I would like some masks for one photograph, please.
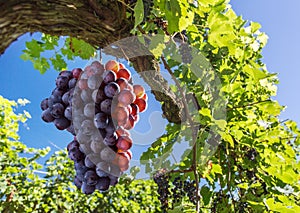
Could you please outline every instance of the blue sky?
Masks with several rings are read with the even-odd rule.
[[[299,110],[300,100],[300,82],[300,74],[299,70],[300,64],[299,55],[300,43],[300,15],[299,11],[300,5],[300,0],[273,1],[269,0],[232,0],[231,5],[238,15],[243,15],[244,19],[255,21],[261,23],[263,31],[267,33],[269,37],[269,41],[263,52],[263,60],[267,65],[269,72],[275,73],[279,73],[280,84],[278,86],[278,94],[275,98],[282,105],[289,106],[281,116],[282,120],[288,118],[295,120],[300,124]],[[50,146],[53,151],[66,147],[67,143],[72,140],[72,136],[66,131],[60,131],[55,128],[53,124],[46,124],[41,119],[40,101],[49,96],[55,85],[55,79],[58,73],[52,70],[42,75],[37,71],[33,69],[32,63],[28,61],[26,62],[20,59],[26,41],[31,40],[30,36],[26,34],[13,43],[0,58],[1,83],[0,90],[0,94],[6,98],[16,100],[19,98],[26,98],[32,102],[24,108],[33,116],[27,123],[29,131],[26,126],[21,126],[20,130],[21,140],[31,147],[41,147]],[[150,105],[146,114],[141,114],[141,119],[136,128],[140,133],[147,133],[147,136],[141,137],[136,136],[136,140],[142,140],[142,144],[149,144],[164,131],[159,128],[154,131],[151,127],[163,127],[166,122],[159,118],[159,105],[148,92]],[[79,59],[74,62],[68,62],[68,68],[80,67],[84,67],[93,60],[83,61]],[[142,147],[136,147],[136,150],[142,151]],[[151,122],[156,122],[151,124],[148,120],[149,115]]]

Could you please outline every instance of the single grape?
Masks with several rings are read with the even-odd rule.
[[[130,132],[122,127],[120,126],[119,126],[116,131],[116,135],[117,133],[118,137],[123,136],[129,136],[130,138]]]
[[[110,181],[109,177],[100,177],[98,182],[95,187],[96,189],[100,191],[104,191],[108,190],[110,185]]]
[[[124,136],[120,136],[117,141],[116,145],[119,150],[125,151],[129,150],[132,146],[132,139],[128,136],[122,135]]]
[[[42,100],[40,106],[42,110],[46,110],[48,107],[48,98],[46,98]]]
[[[77,140],[74,140],[70,142],[67,146],[67,151],[71,151],[73,149],[79,149],[79,144]]]
[[[87,195],[92,194],[95,190],[95,185],[88,185],[85,181],[84,183],[83,181],[82,186],[81,188],[83,193]]]
[[[79,130],[81,130],[83,134],[88,135],[90,135],[94,134],[96,129],[95,130],[94,124],[92,120],[84,120],[81,125],[81,129]]]
[[[43,111],[41,116],[42,120],[48,123],[51,122],[53,122],[55,118],[53,117],[51,113],[51,109],[49,108]]]
[[[130,81],[131,77],[131,73],[128,69],[124,68],[123,69],[119,69],[119,71],[117,73],[117,78],[124,78],[128,81]]]
[[[52,91],[51,95],[58,96],[62,97],[65,92],[65,89],[62,89],[56,88]]]
[[[99,178],[94,170],[89,170],[85,173],[84,178],[84,182],[88,183],[86,184],[89,185],[96,185],[98,182]]]
[[[72,71],[73,76],[75,79],[79,79],[80,76],[82,72],[82,69],[80,68],[74,68]]]
[[[134,102],[135,98],[135,94],[129,90],[125,89],[123,90],[119,93],[118,98],[119,103],[123,105],[124,106],[126,106]]]
[[[92,94],[92,98],[95,103],[98,104],[100,103],[107,98],[106,95],[105,95],[103,90],[99,89],[100,90],[94,90]]]
[[[138,98],[134,101],[134,105],[135,104],[138,106],[139,110],[140,113],[144,112],[147,108],[147,103],[144,99],[140,98]]]
[[[109,84],[108,83],[116,81],[116,75],[113,71],[109,70],[108,70],[104,72],[103,75],[103,81],[105,84]]]
[[[139,85],[133,85],[133,90],[137,98],[140,98],[144,96],[145,92],[145,90],[143,86]]]
[[[53,105],[52,108],[51,113],[54,118],[61,118],[64,114],[65,109],[63,105],[61,103],[57,103]]]
[[[117,143],[117,139],[118,139],[117,135],[114,131],[113,134],[109,135],[107,134],[103,141],[104,144],[108,146],[112,146],[116,144]]]
[[[85,158],[85,162],[84,160],[86,167],[93,169],[94,169],[96,165],[95,164],[91,159],[93,157],[91,155],[87,155]]]
[[[86,74],[88,78],[94,75],[95,75],[96,71],[96,68],[90,65],[89,65],[87,66],[86,66],[84,70],[84,74]]]
[[[64,89],[68,87],[68,84],[69,78],[65,76],[58,76],[56,80],[56,84],[57,88],[62,89]]]
[[[91,66],[96,68],[96,74],[102,75],[104,71],[104,66],[98,61],[93,61],[91,65]]]
[[[129,130],[133,128],[134,128],[135,123],[135,119],[133,115],[130,114],[125,125],[124,126],[125,129]],[[137,119],[137,116],[136,117]]]
[[[65,105],[69,105],[69,100],[70,92],[69,91],[65,93],[64,93],[62,97],[62,101]]]
[[[48,107],[51,108],[52,108],[54,104],[59,103],[63,102],[62,101],[62,97],[60,96],[51,95],[48,99]]]
[[[119,68],[119,63],[117,61],[113,60],[109,60],[105,65],[105,69],[107,70],[111,70],[116,73],[118,72]]]
[[[65,71],[61,71],[59,74],[59,76],[67,77],[69,79],[73,78],[73,76],[72,71],[68,71],[66,69]]]
[[[139,113],[139,109],[137,105],[133,103],[131,104],[132,112],[131,110],[131,115],[135,116]]]
[[[103,129],[107,127],[108,125],[108,120],[109,122],[107,114],[103,113],[104,112],[100,112],[96,114],[94,118],[94,123],[96,127],[96,128],[100,128]]]
[[[66,108],[64,112],[64,115],[67,119],[71,121],[72,119],[72,108],[73,107],[70,106],[66,107]]]
[[[124,78],[120,77],[122,78],[118,78],[116,81],[116,82],[119,86],[120,87],[120,91],[124,90],[125,89],[128,87],[128,81]]]
[[[70,79],[68,83],[68,87],[71,89],[71,88],[75,88],[77,81],[77,79],[75,78],[71,78],[73,79]]]
[[[107,127],[105,128],[106,134],[107,135],[111,135],[115,132],[116,128],[111,118],[107,119],[109,120]]]
[[[68,155],[70,159],[76,162],[80,161],[84,159],[84,155],[79,149],[75,149],[75,148],[71,150],[68,152]]]
[[[81,78],[78,82],[78,87],[82,90],[84,90],[88,88],[87,79],[83,79]]]
[[[104,87],[104,92],[107,97],[111,98],[113,97],[120,92],[120,88],[118,84],[114,82],[111,82]]]
[[[85,165],[85,164],[84,160],[79,160],[81,161],[74,162],[74,167],[76,171],[76,173],[81,174],[85,174],[85,173],[88,169]]]
[[[110,99],[106,99],[102,101],[100,105],[101,111],[109,115],[111,114],[111,110],[112,100]]]
[[[70,122],[67,118],[63,117],[59,118],[57,118],[53,121],[55,125],[58,130],[63,130],[69,127],[71,123]]]

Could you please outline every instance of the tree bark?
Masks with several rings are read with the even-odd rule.
[[[52,35],[61,36],[69,36],[79,38],[96,47],[102,48],[116,41],[130,36],[130,31],[133,27],[134,21],[126,18],[127,7],[125,2],[109,0],[16,0],[0,0],[0,56],[8,48],[10,44],[18,39],[22,35],[26,33],[41,32]],[[158,71],[158,68],[154,66],[154,62],[153,57],[145,57],[141,56],[131,60],[135,69],[139,72],[153,68],[157,70],[155,78],[144,76],[145,80],[153,90],[152,91],[158,101],[163,103],[162,108],[165,116],[170,122],[177,123],[181,123],[182,104],[177,100],[175,95],[170,89],[168,85]],[[155,91],[154,87],[162,87],[163,94]]]

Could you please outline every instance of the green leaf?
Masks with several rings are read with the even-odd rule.
[[[90,59],[88,58],[94,57],[96,51],[94,47],[82,40],[80,40],[76,38],[70,38],[70,49],[74,52],[75,56],[78,56],[82,58],[83,59]]]
[[[144,16],[144,5],[142,0],[137,0],[136,4],[134,8],[135,25],[134,28],[136,28],[139,24],[143,22]]]
[[[53,66],[55,70],[60,71],[66,69],[67,65],[65,61],[62,56],[63,55],[57,54],[56,53],[55,58],[50,58],[50,62],[51,61]]]
[[[204,205],[208,205],[210,202],[212,194],[212,191],[208,188],[210,187],[204,186],[202,188],[201,186],[200,194],[201,194]]]

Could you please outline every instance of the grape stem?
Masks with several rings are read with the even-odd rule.
[[[196,190],[197,198],[199,198],[200,197],[199,192],[199,176],[197,168],[197,133],[195,130],[195,125],[192,118],[190,114],[189,115],[188,106],[186,101],[186,97],[184,92],[178,81],[174,75],[172,71],[164,57],[165,56],[161,56],[161,59],[163,63],[165,68],[169,73],[174,81],[182,97],[183,102],[185,111],[185,114],[190,125],[193,131],[192,131],[193,149],[193,154],[192,165],[190,169],[187,169],[193,171],[196,184]],[[196,206],[196,212],[198,213],[199,211],[199,199],[197,199]]]

